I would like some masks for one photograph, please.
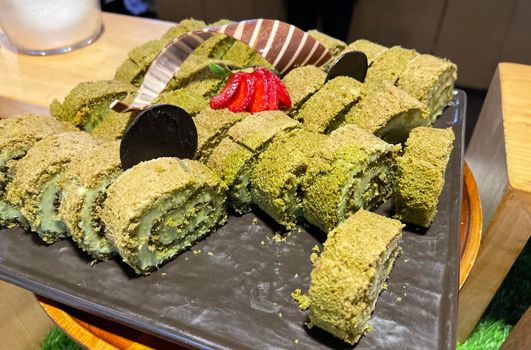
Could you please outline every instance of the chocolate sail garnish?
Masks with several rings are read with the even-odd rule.
[[[295,67],[305,65],[312,65],[321,66],[331,58],[332,54],[319,42],[297,27],[281,21],[265,19],[257,19],[233,23],[217,27],[213,27],[187,33],[175,39],[167,46],[161,52],[151,65],[146,74],[133,103],[129,104],[117,100],[111,104],[111,108],[118,112],[126,112],[134,110],[140,110],[151,104],[166,87],[169,82],[179,70],[181,65],[190,54],[207,39],[216,34],[223,34],[236,39],[248,45],[264,57],[279,72],[283,74]]]

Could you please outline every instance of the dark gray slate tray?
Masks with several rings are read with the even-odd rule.
[[[192,348],[241,349],[271,349],[298,348],[303,349],[352,348],[314,327],[311,331],[306,329],[307,313],[300,312],[289,294],[297,288],[308,290],[310,279],[312,246],[323,241],[323,234],[311,230],[294,233],[283,242],[277,243],[272,238],[275,229],[266,217],[258,212],[258,220],[254,225],[255,213],[240,217],[231,217],[226,225],[195,246],[201,253],[185,252],[148,277],[137,277],[118,259],[93,265],[67,240],[46,247],[32,234],[19,229],[1,229],[0,234],[0,278],[30,290],[40,295]],[[447,108],[435,126],[454,128],[456,139],[446,175],[446,184],[440,198],[438,215],[429,230],[423,231],[407,226],[402,243],[403,250],[390,277],[388,289],[381,294],[370,323],[374,329],[361,339],[355,349],[451,349],[455,347],[455,335],[458,288],[459,236],[462,185],[463,129],[466,106],[466,94],[457,90],[452,106]],[[388,215],[388,203],[378,210]]]

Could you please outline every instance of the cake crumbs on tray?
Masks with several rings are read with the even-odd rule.
[[[201,254],[202,250],[201,252],[201,249],[195,249],[197,250],[193,250],[193,254],[196,255]]]
[[[258,223],[258,219],[255,217],[254,219],[253,217],[252,224],[252,225],[256,225]]]
[[[310,260],[313,265],[316,261],[317,261],[319,257],[318,254],[317,255],[314,251],[310,256]]]
[[[295,339],[294,342],[296,344],[298,344],[299,343],[299,339]]]
[[[283,315],[280,311],[278,314],[279,318],[283,318]]]
[[[265,245],[265,242],[263,240],[259,243],[263,246]]]
[[[397,297],[396,300],[397,302],[401,302],[402,300],[402,298],[401,297]]]
[[[211,256],[215,255],[211,252],[208,252],[207,255]]]
[[[161,275],[161,276],[165,276],[168,274],[166,272],[162,272]]]
[[[299,277],[298,273],[295,273],[294,278],[298,278]]]
[[[287,237],[280,234],[281,233],[276,232],[275,233],[272,238],[276,243],[278,243],[286,241]]]
[[[406,258],[405,260],[404,258],[404,263],[408,263],[409,259],[410,258]]]
[[[320,252],[320,249],[318,245],[314,245],[314,248],[313,246],[312,251],[317,252],[317,253]]]
[[[297,288],[291,294],[292,299],[298,303],[298,305],[299,309],[303,311],[307,310],[310,306],[310,300],[309,295],[302,293],[301,289]]]
[[[189,258],[187,257],[185,257],[185,260],[189,260]]]

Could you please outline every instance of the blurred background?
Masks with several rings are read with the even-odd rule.
[[[100,0],[104,11],[175,21],[191,17],[211,23],[221,18],[236,20],[255,18],[271,18],[287,21],[305,30],[315,28],[349,43],[361,37],[387,46],[398,45],[450,59],[458,65],[458,87],[466,89],[468,97],[467,141],[470,136],[491,79],[498,62],[506,61],[531,64],[531,1],[523,0],[310,0]]]

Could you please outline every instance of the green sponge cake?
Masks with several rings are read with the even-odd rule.
[[[311,157],[317,152],[327,136],[322,134],[310,132],[303,130],[296,130],[277,138],[273,141],[266,151],[261,154],[258,163],[253,170],[251,179],[252,187],[252,197],[254,202],[277,222],[289,229],[294,229],[298,219],[302,217],[301,199],[301,181]]]
[[[337,56],[339,54],[345,49],[346,45],[343,41],[340,40],[327,35],[317,30],[311,30],[306,33],[318,41],[323,45],[331,52],[333,56]]]
[[[170,104],[178,106],[182,108],[192,116],[196,115],[198,113],[209,106],[208,100],[199,95],[195,94],[187,89],[176,89],[178,90],[167,91],[162,93],[155,101],[155,103]]]
[[[349,214],[363,208],[372,210],[385,201],[394,191],[394,178],[396,171],[396,166],[394,156],[400,147],[390,145],[368,132],[353,125],[346,125],[335,130],[321,146],[317,154],[313,157],[308,166],[303,185],[303,198],[302,205],[304,217],[307,221],[326,232],[330,231],[346,218]]]
[[[236,123],[251,115],[245,112],[239,113],[234,113],[226,109],[211,109],[209,106],[194,117],[194,122],[196,126],[198,135],[198,147],[194,158],[205,163],[208,159],[213,150],[225,137],[229,129]]]
[[[219,178],[203,164],[192,160],[180,160],[176,158],[158,158],[137,165],[122,173],[107,190],[107,197],[104,203],[102,214],[106,235],[122,258],[130,266],[139,274],[148,274],[159,266],[187,248],[226,221],[226,191]]]
[[[229,138],[225,138],[212,152],[206,164],[211,169],[221,178],[228,188],[228,192],[229,206],[238,214],[243,214],[250,211],[251,199],[251,181],[250,183],[252,169],[256,161],[256,157],[254,153],[247,148],[235,142]]]
[[[355,41],[350,44],[345,48],[344,52],[356,51],[360,51],[364,53],[367,57],[369,67],[381,54],[382,54],[388,49],[387,47],[380,45],[364,39],[360,39]]]
[[[339,76],[329,81],[318,91],[305,102],[294,117],[303,124],[302,127],[310,131],[324,133],[328,133],[336,128],[343,123],[345,115],[352,106],[362,95],[363,84],[352,78],[343,76]]]
[[[451,129],[438,129],[426,127],[418,127],[412,131],[406,143],[406,148],[403,156],[398,158],[398,184],[394,204],[397,218],[404,222],[426,227],[430,225],[435,215],[439,196],[443,188],[445,171],[452,149],[455,136]]]
[[[199,30],[207,27],[207,24],[203,21],[191,18],[189,19],[185,19],[181,21],[174,26],[168,29],[164,35],[160,39],[165,45],[169,44],[172,40],[188,32]]]
[[[63,173],[70,162],[95,146],[96,142],[89,134],[82,132],[66,132],[50,136],[34,144],[23,159],[17,162],[15,175],[7,190],[7,198],[10,203],[19,208],[29,224],[32,231],[38,233],[44,242],[50,244],[69,235],[67,227],[57,214],[60,203],[61,191],[57,183],[58,177]]]
[[[346,114],[345,123],[350,124],[354,124],[374,134],[387,142],[395,144],[405,142],[411,130],[416,127],[429,124],[429,113],[426,105],[422,103],[402,90],[389,83],[386,82],[378,84],[369,89],[364,97]]]
[[[0,226],[13,226],[18,222],[24,222],[24,219],[18,208],[11,205],[5,200],[7,186],[11,183],[15,175],[16,165],[20,159],[24,157],[30,148],[37,142],[49,136],[65,131],[63,124],[54,118],[29,114],[23,114],[5,119],[0,119]]]
[[[422,102],[426,104],[429,108],[432,122],[441,114],[443,109],[453,98],[453,91],[454,83],[457,78],[457,69],[456,65],[447,60],[429,55],[419,55],[409,62],[404,71],[400,74],[397,86],[403,89]]]
[[[285,75],[283,81],[290,95],[292,103],[292,107],[290,111],[290,115],[295,115],[302,104],[319,89],[324,85],[326,77],[326,73],[317,67],[312,65],[308,65],[295,68]]]
[[[380,293],[385,288],[385,284],[400,250],[400,242],[403,226],[398,220],[390,219],[364,210],[360,210],[348,218],[328,235],[323,252],[315,264],[311,273],[311,282],[309,292],[310,303],[311,307],[309,317],[311,324],[321,328],[348,343],[353,345],[358,342],[360,338],[368,329],[368,322]]]
[[[122,100],[130,94],[134,93],[136,89],[132,85],[115,80],[98,81],[84,82],[77,85],[65,98],[62,104],[55,98],[50,106],[51,113],[56,118],[60,120],[66,121],[86,131],[91,131],[109,114],[111,110],[109,106],[112,101],[117,100]]]
[[[377,57],[367,71],[367,75],[365,81],[367,84],[371,84],[385,81],[395,85],[399,77],[405,69],[407,65],[412,59],[418,55],[416,51],[403,48],[399,46],[394,46],[387,50]]]
[[[74,242],[94,259],[105,260],[112,256],[114,250],[104,233],[105,229],[101,217],[102,206],[106,196],[105,192],[108,187],[118,176],[121,172],[120,149],[120,141],[103,143],[89,150],[72,161],[68,166],[63,176],[58,179],[58,183],[62,190],[62,197],[59,212],[61,218],[66,225]]]
[[[265,111],[253,114],[236,124],[229,130],[228,135],[236,142],[246,147],[254,152],[259,151],[267,145],[277,134],[293,129],[298,128],[300,124],[296,121],[287,116],[284,112],[276,110],[278,111]]]

